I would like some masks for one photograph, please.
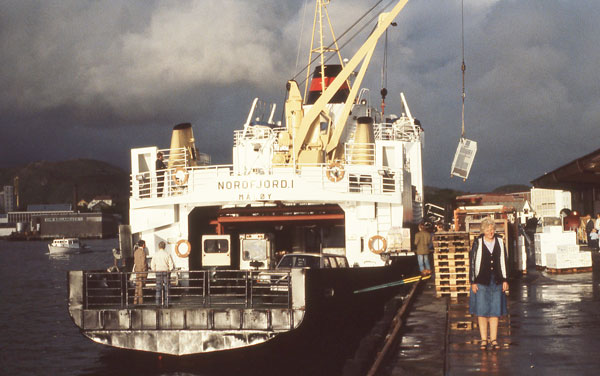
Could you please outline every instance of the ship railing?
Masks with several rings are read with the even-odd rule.
[[[292,296],[290,272],[276,271],[277,279],[264,271],[204,270],[202,271],[178,271],[170,273],[170,283],[166,294],[157,294],[155,272],[122,272],[84,271],[83,285],[83,309],[123,309],[141,307],[165,307],[198,308],[225,307],[254,308],[291,308]],[[141,285],[142,295],[135,296],[137,285]]]
[[[345,163],[348,165],[373,165],[375,160],[375,143],[345,143],[345,153],[346,159]]]
[[[421,132],[420,127],[414,124],[414,121],[404,117],[391,122],[385,122],[374,124],[374,134],[376,140],[405,141],[417,141]]]
[[[332,165],[324,163],[299,164],[295,167],[288,165],[279,165],[273,164],[267,168],[248,171],[236,171],[232,165],[197,166],[185,168],[167,169],[162,177],[149,172],[132,176],[131,197],[138,199],[151,199],[175,197],[195,192],[215,193],[215,180],[222,179],[226,181],[244,176],[253,176],[259,178],[277,178],[294,179],[301,183],[320,187],[325,191],[340,193],[352,193],[359,192],[384,195],[402,192],[403,170],[386,167],[375,167],[373,163],[375,156],[374,144],[354,144],[346,144],[346,159],[342,162],[343,174],[338,173],[339,181],[332,173]]]

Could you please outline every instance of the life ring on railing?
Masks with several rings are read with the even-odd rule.
[[[175,252],[179,257],[183,258],[188,257],[191,251],[191,246],[189,242],[185,239],[180,239],[176,244],[175,248]],[[182,248],[180,251],[180,247]]]
[[[176,185],[183,185],[187,183],[189,176],[188,172],[183,168],[177,168],[174,172],[172,176],[173,180]]]
[[[326,173],[328,179],[333,182],[338,182],[344,178],[345,172],[343,165],[338,161],[337,161],[330,163],[327,168]]]
[[[387,248],[387,242],[386,238],[380,235],[373,235],[369,240],[368,244],[369,248],[372,252],[376,254],[380,254],[384,252]]]

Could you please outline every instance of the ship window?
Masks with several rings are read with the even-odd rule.
[[[339,267],[345,268],[349,267],[348,266],[346,259],[343,257],[336,257],[337,262]]]
[[[298,267],[305,267],[307,263],[305,258],[301,257],[297,257],[296,259],[295,266]]]
[[[278,268],[288,268],[292,266],[292,262],[293,260],[291,256],[286,257],[284,256],[280,262],[278,266]]]
[[[227,253],[229,249],[228,248],[228,240],[226,239],[207,239],[205,240],[204,241],[204,252],[207,253]]]
[[[265,240],[261,239],[244,239],[243,242],[243,251],[244,249],[243,256],[244,260],[252,260],[259,261],[267,259],[267,249]]]
[[[330,261],[328,257],[324,257],[323,260],[323,267],[326,268],[331,268],[331,266]]]

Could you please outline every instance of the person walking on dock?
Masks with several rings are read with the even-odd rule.
[[[432,236],[425,228],[425,226],[422,222],[419,226],[419,232],[415,236],[414,243],[416,247],[416,251],[419,267],[421,275],[425,276],[431,274],[431,270],[429,260],[429,255],[432,244]]]
[[[495,234],[495,221],[490,218],[485,218],[481,224],[482,235],[476,238],[470,252],[470,273],[471,291],[469,305],[469,312],[477,316],[481,339],[479,347],[483,350],[487,349],[488,341],[488,325],[489,327],[489,341],[492,349],[496,350],[500,348],[497,341],[497,334],[499,317],[507,314],[506,294],[509,288],[508,283],[507,255],[502,238]]]
[[[137,244],[134,254],[134,265],[133,270],[135,274],[135,285],[134,304],[143,304],[143,288],[147,275],[148,266],[146,261],[145,244],[144,240],[140,240]]]
[[[164,241],[159,242],[159,248],[154,255],[151,262],[151,269],[156,273],[156,305],[164,304],[164,306],[168,306],[169,302],[169,289],[170,273],[174,267],[174,263],[172,257],[166,250],[166,245]]]

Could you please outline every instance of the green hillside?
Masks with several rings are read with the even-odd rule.
[[[0,185],[14,185],[15,179],[18,175],[19,199],[20,210],[26,210],[27,205],[73,203],[82,199],[88,201],[98,196],[110,196],[116,204],[116,212],[126,216],[128,209],[129,185],[129,175],[121,169],[108,163],[96,160],[86,159],[77,159],[65,161],[55,162],[39,161],[20,167],[0,169]]]

